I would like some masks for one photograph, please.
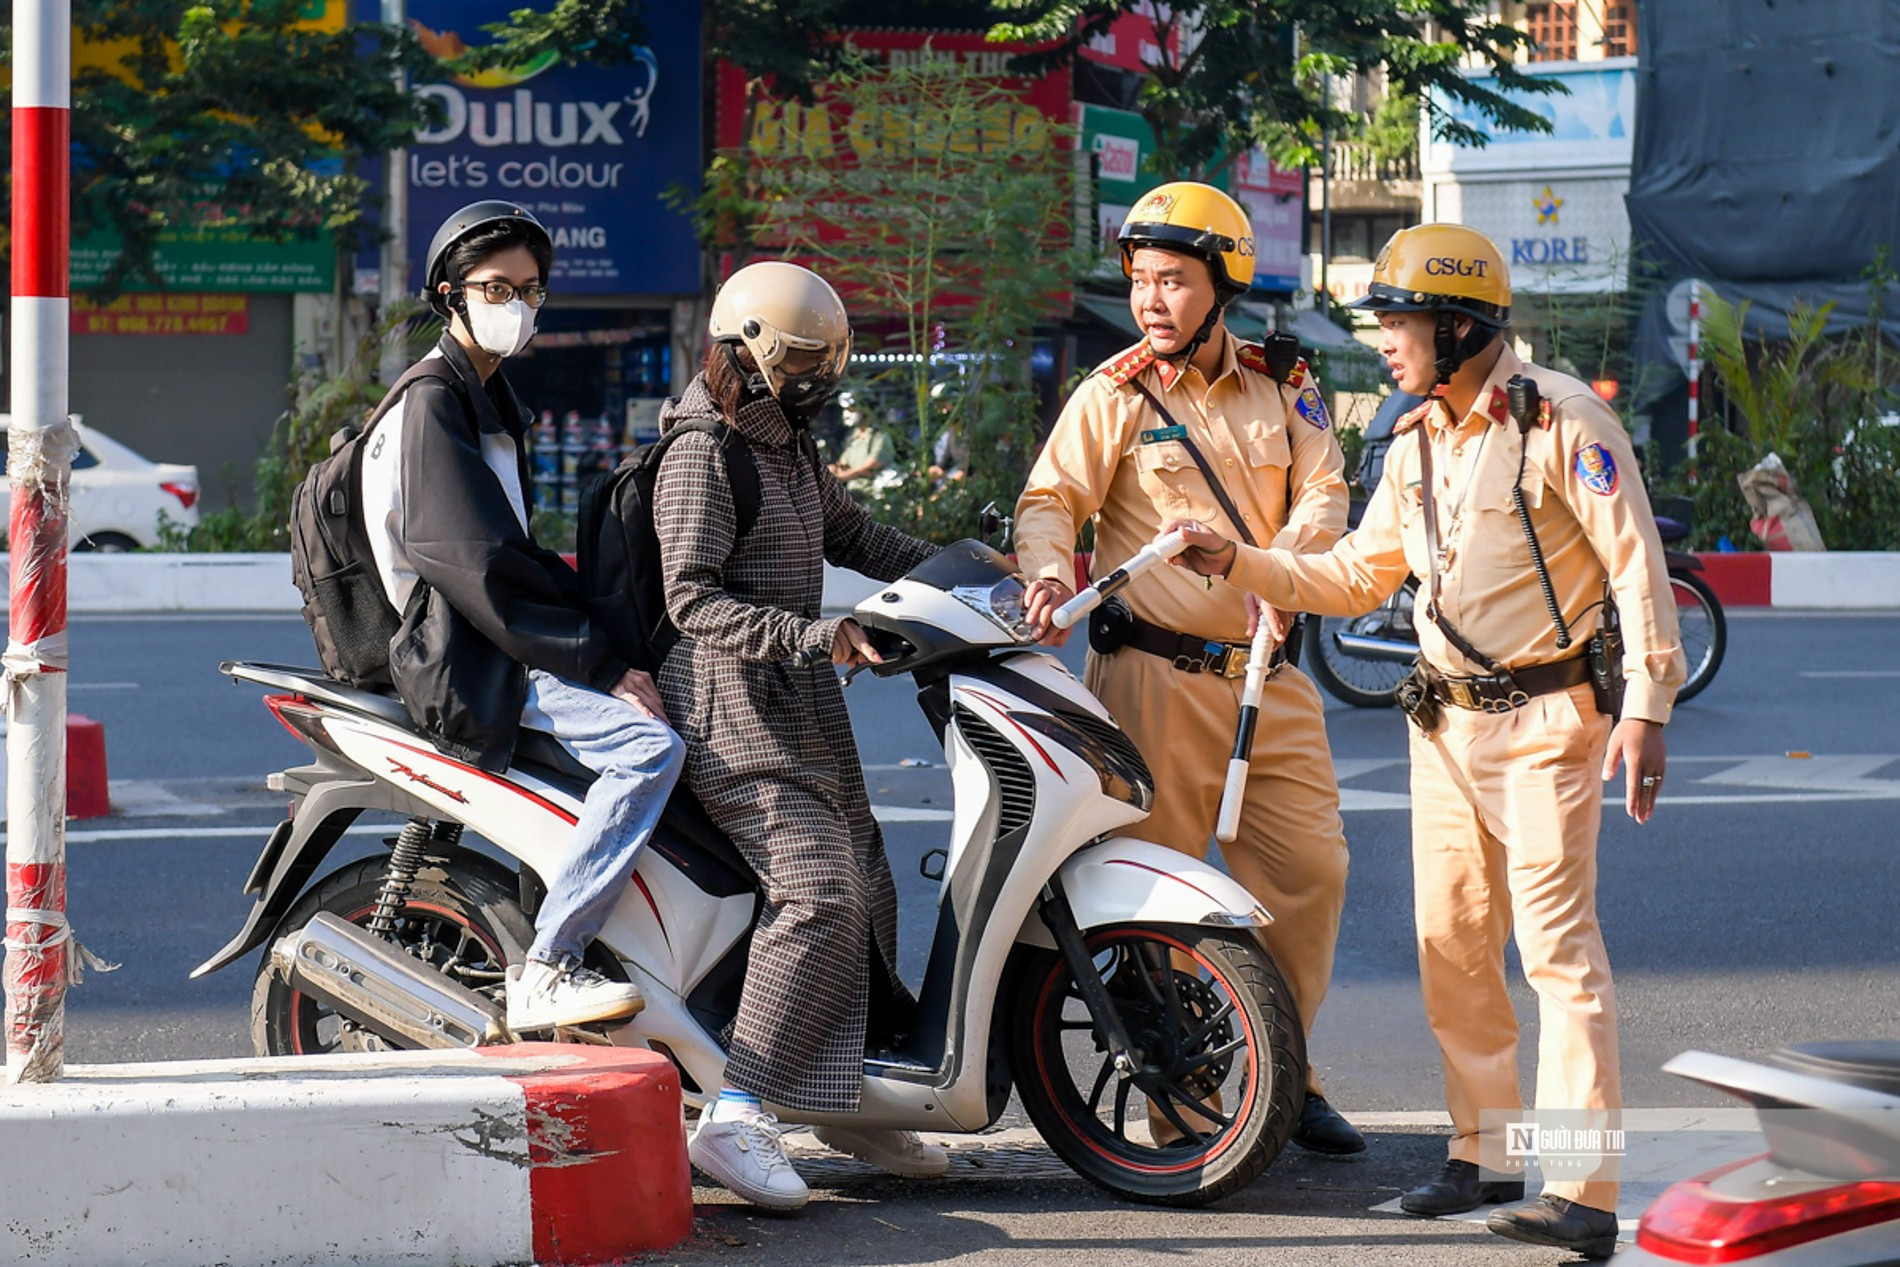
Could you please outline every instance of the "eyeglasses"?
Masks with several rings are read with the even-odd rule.
[[[507,281],[499,279],[471,280],[461,283],[464,288],[479,288],[488,304],[504,304],[519,296],[531,309],[543,306],[550,292],[546,286],[534,283],[518,287]]]

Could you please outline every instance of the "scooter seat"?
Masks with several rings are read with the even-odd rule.
[[[705,890],[719,897],[758,888],[757,876],[746,859],[717,826],[683,780],[675,786],[650,846]],[[524,728],[518,731],[513,766],[539,775],[549,771],[581,784],[591,783],[595,776],[550,733]]]
[[[1885,1094],[1900,1097],[1900,1040],[1856,1040],[1807,1043],[1782,1049],[1769,1059],[1771,1064],[1789,1071]]]

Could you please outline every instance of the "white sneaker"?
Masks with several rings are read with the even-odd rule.
[[[943,1176],[949,1168],[949,1158],[946,1150],[938,1146],[924,1143],[916,1132],[907,1130],[865,1129],[831,1124],[814,1127],[812,1132],[820,1142],[833,1149],[851,1154],[889,1173],[907,1177],[929,1178]]]
[[[752,1204],[776,1211],[796,1211],[809,1202],[810,1190],[788,1160],[780,1136],[780,1129],[774,1116],[763,1113],[740,1119],[715,1121],[703,1114],[688,1146],[691,1164]]]
[[[635,984],[613,981],[570,958],[559,964],[536,960],[508,967],[506,983],[507,1023],[510,1030],[521,1033],[630,1017],[643,1009],[646,1002]]]

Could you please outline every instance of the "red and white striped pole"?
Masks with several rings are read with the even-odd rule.
[[[13,0],[11,345],[12,403],[8,442],[11,586],[10,627],[3,663],[7,717],[6,955],[0,985],[5,991],[6,1079],[10,1083],[55,1081],[63,1071],[64,992],[80,959],[65,916],[65,763],[67,630],[67,515],[70,469],[77,442],[68,414],[69,352],[69,122],[72,36],[70,0]]]
[[[1689,461],[1689,480],[1694,483],[1699,429],[1699,390],[1701,375],[1701,363],[1699,353],[1700,329],[1700,283],[1692,278],[1689,293],[1688,358],[1687,453]]]

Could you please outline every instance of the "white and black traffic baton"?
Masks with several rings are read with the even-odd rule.
[[[1217,822],[1216,839],[1223,844],[1230,843],[1237,837],[1255,732],[1274,642],[1266,607],[1261,603],[1256,629],[1251,642],[1241,706]]]
[[[1056,628],[1067,629],[1141,574],[1168,561],[1186,549],[1187,543],[1183,533],[1177,531],[1162,534],[1122,565],[1057,608],[1050,618]]]

